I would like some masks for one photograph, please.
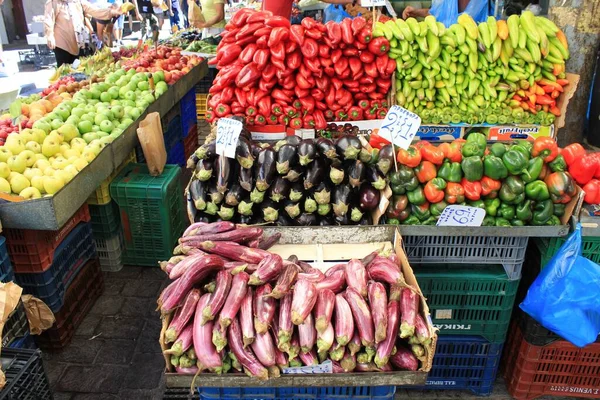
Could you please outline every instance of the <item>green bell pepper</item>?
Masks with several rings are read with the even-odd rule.
[[[491,154],[484,157],[483,166],[484,164],[484,175],[492,179],[496,180],[505,179],[508,175],[508,170],[504,164],[502,159],[497,156]]]
[[[467,202],[468,206],[484,209],[485,209],[485,205],[484,201],[480,199],[480,200],[469,201]]]
[[[503,203],[498,210],[498,215],[502,218],[509,220],[513,219],[515,216],[515,206]]]
[[[482,160],[480,156],[471,156],[462,159],[461,165],[464,176],[468,181],[473,182],[481,180],[483,176],[483,164]]]
[[[554,204],[554,215],[561,217],[564,215],[566,206],[565,204]]]
[[[510,222],[511,226],[525,226],[525,222],[518,219],[512,219]]]
[[[426,199],[422,186],[419,185],[416,189],[407,192],[407,197],[410,204],[415,205],[421,205],[425,203]]]
[[[550,219],[554,213],[554,205],[552,200],[548,199],[536,203],[533,210],[533,216],[532,221],[533,225],[545,225]]]
[[[466,139],[466,144],[473,143],[474,143],[479,147],[480,151],[479,156],[483,156],[485,152],[485,150],[487,146],[487,139],[486,135],[483,134],[478,132],[470,132]]]
[[[432,216],[437,217],[439,217],[447,206],[448,204],[443,200],[437,203],[431,203],[429,207]]]
[[[544,163],[542,157],[534,157],[528,161],[528,165],[521,175],[521,177],[525,183],[533,182],[540,176]]]
[[[485,147],[482,152],[482,150],[477,143],[471,142],[467,142],[462,146],[462,150],[461,150],[463,158],[474,156],[478,156],[482,157],[485,152]]]
[[[524,194],[525,188],[523,181],[519,177],[513,176],[509,176],[502,184],[501,188],[499,192],[499,197],[502,202],[510,204],[518,204],[519,202],[520,194]],[[525,196],[521,196],[524,198]]]
[[[501,204],[500,200],[496,198],[497,199],[488,199],[484,200],[484,206],[486,211],[486,215],[488,215],[494,217],[498,214],[498,210]]]
[[[554,226],[561,225],[561,221],[560,220],[556,215],[552,215],[549,220],[545,223],[545,225],[550,226]]]
[[[532,200],[537,201],[541,201],[546,200],[550,198],[550,194],[547,186],[544,181],[537,180],[526,184],[525,191],[526,197]]]
[[[513,145],[509,148],[512,150],[515,150],[521,153],[527,161],[530,159],[530,150],[529,150],[525,147],[519,144],[515,144],[517,145]]]
[[[510,174],[517,175],[521,174],[526,167],[528,163],[528,159],[525,158],[522,153],[513,148],[516,146],[514,146],[504,154],[502,158],[504,164]]]
[[[459,183],[462,179],[463,174],[462,169],[460,163],[456,162],[445,161],[439,169],[437,175],[438,176],[449,182]]]
[[[417,216],[411,214],[410,216],[403,221],[402,222],[403,225],[420,225],[421,223]]]
[[[501,217],[497,217],[495,223],[496,221],[496,226],[501,227],[507,227],[511,226],[510,221],[506,219]]]
[[[528,140],[518,140],[516,144],[522,147],[528,151],[528,154],[532,154],[531,153],[533,149],[533,142],[532,142]]]
[[[496,157],[501,158],[507,150],[507,146],[504,144],[499,142],[495,142],[490,148],[490,153]]]
[[[393,194],[398,195],[404,194],[408,191],[412,191],[416,189],[419,185],[419,181],[415,174],[413,169],[404,165],[398,165],[398,171],[395,171],[390,174],[390,186]]]
[[[482,226],[494,226],[496,225],[495,218],[492,216],[486,215],[482,223]]]
[[[527,201],[521,203],[516,206],[516,218],[522,221],[526,222],[532,219],[533,215],[532,210],[532,204],[531,200],[525,200]]]
[[[426,203],[424,203],[420,205],[411,204],[411,215],[415,215],[420,221],[424,221],[430,217],[431,217],[431,213],[429,210],[429,205]]]
[[[558,155],[553,161],[548,164],[549,167],[552,172],[562,172],[567,171],[567,167],[566,162],[563,156],[562,155]]]

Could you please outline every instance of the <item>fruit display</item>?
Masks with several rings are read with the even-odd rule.
[[[395,99],[397,104],[417,113],[425,123],[443,123],[494,124],[521,123],[551,125],[560,112],[555,102],[568,83],[565,73],[565,62],[569,57],[569,48],[564,34],[551,20],[535,16],[529,11],[524,11],[520,16],[512,15],[505,21],[489,17],[487,21],[476,24],[468,14],[460,14],[457,23],[447,28],[430,15],[420,22],[412,18],[376,23],[373,33],[374,38],[384,37],[390,41],[389,56],[397,62]]]
[[[176,82],[183,76],[189,72],[192,68],[201,62],[200,58],[193,56],[182,56],[180,48],[173,48],[162,45],[156,48],[154,47],[147,49],[136,58],[123,61],[122,65],[126,70],[133,69],[137,72],[150,72],[159,74],[163,74],[165,82],[170,85]]]
[[[383,37],[371,39],[371,29],[364,18],[346,19],[340,23],[330,22],[323,24],[311,18],[303,18],[301,25],[291,25],[288,19],[272,16],[270,12],[242,9],[233,16],[222,36],[216,56],[210,63],[216,64],[219,70],[210,90],[207,119],[211,122],[221,117],[243,116],[249,125],[282,124],[296,129],[301,128],[326,129],[328,121],[338,121],[383,118],[387,111],[387,94],[391,86],[391,77],[396,68],[396,61],[388,57],[389,41]]]
[[[422,298],[416,288],[407,284],[395,252],[377,252],[322,270],[292,256],[285,260],[267,250],[278,241],[278,237],[263,237],[262,228],[239,227],[229,221],[209,224],[192,224],[180,239],[173,258],[160,264],[172,281],[160,295],[158,302],[162,314],[171,320],[161,336],[164,353],[171,364],[167,367],[181,374],[246,372],[250,376],[263,380],[280,377],[282,368],[315,365],[329,359],[333,364],[333,373],[395,371],[418,371],[427,361],[435,335],[421,308]]]
[[[131,58],[138,54],[139,50],[137,47],[122,47],[117,51],[112,52],[112,56],[114,61],[118,61],[124,58],[126,59]]]
[[[67,92],[73,94],[81,88],[86,87],[89,83],[86,76],[82,74],[77,75],[73,74],[71,75],[63,76],[42,91],[42,96],[46,96],[54,92],[59,94],[63,92]],[[84,79],[77,79],[82,78]]]

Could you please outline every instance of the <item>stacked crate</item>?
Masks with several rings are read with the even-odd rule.
[[[216,68],[209,67],[207,74],[202,79],[195,87],[196,97],[196,110],[199,142],[203,143],[206,137],[210,132],[210,126],[206,120],[206,116],[208,108],[209,91],[218,72]]]
[[[404,236],[404,243],[407,255],[430,309],[433,325],[439,328],[437,346],[432,369],[429,373],[426,386],[419,389],[467,389],[479,395],[490,395],[495,382],[517,292],[528,241],[528,237],[476,236],[428,236]]]
[[[182,139],[184,135],[182,128],[182,122],[179,105],[176,105],[162,117],[161,122],[164,140],[165,148],[167,155],[167,163],[172,163],[182,165],[184,161],[184,152]],[[135,149],[136,158],[138,163],[145,163],[145,157],[142,149],[139,143],[138,143]]]
[[[0,391],[0,399],[12,400],[21,399],[52,399],[52,394],[49,382],[44,369],[40,350],[3,348],[2,351],[2,368],[5,379],[5,384]]]

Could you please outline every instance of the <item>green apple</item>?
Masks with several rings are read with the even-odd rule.
[[[105,146],[113,142],[113,136],[109,135],[108,136],[102,137],[98,140],[103,144],[101,145]]]
[[[65,184],[64,180],[59,177],[53,176],[47,176],[43,178],[43,184],[45,192],[52,195],[56,193],[61,189],[63,188]]]
[[[111,110],[115,118],[120,120],[124,117],[125,113],[124,111],[124,107],[120,105],[115,105],[117,106],[113,106]]]
[[[51,121],[55,119],[58,119],[62,121],[61,117],[58,113],[54,112],[52,112],[46,115],[46,117]]]
[[[36,129],[39,129],[45,132],[46,134],[50,132],[52,129],[51,125],[47,122],[41,119],[33,123],[32,127]]]
[[[19,173],[12,177],[9,182],[11,187],[11,191],[14,193],[21,193],[21,191],[29,187],[30,187],[30,182],[26,177]]]
[[[0,178],[0,192],[10,194],[11,192],[11,187],[9,182],[4,178]]]
[[[95,124],[100,126],[103,121],[105,121],[109,120],[108,116],[105,114],[96,114],[94,121]]]
[[[43,143],[42,146],[42,154],[47,157],[51,157],[60,152],[60,142],[58,138],[52,135],[50,135],[45,138]]]
[[[75,126],[80,122],[80,118],[76,116],[72,115],[64,122],[67,124],[69,124]]]
[[[91,141],[100,138],[96,132],[90,132],[88,133],[87,133],[82,136],[84,140],[88,143],[93,142]],[[83,154],[83,151],[82,152]]]
[[[142,82],[138,82],[137,87],[138,89],[143,90],[148,90],[149,88],[149,82],[145,81],[140,81]]]
[[[115,86],[111,87],[107,90],[107,93],[109,93],[112,99],[117,99],[119,96],[119,87]]]
[[[68,119],[70,115],[70,110],[66,105],[60,104],[52,111],[56,113],[60,116],[60,118],[61,120],[66,121],[67,117]]]
[[[84,150],[84,154],[86,151],[90,151],[96,155],[98,155],[102,149],[103,147],[98,138],[88,144]]]
[[[0,162],[0,178],[5,178],[5,180],[9,176],[11,171],[7,163],[5,162]]]
[[[158,71],[154,73],[153,74],[152,76],[156,86],[156,83],[161,82],[165,80],[164,72],[162,71]]]
[[[7,164],[11,171],[11,172],[15,172],[20,173],[24,172],[27,167],[26,159],[18,155],[16,156],[12,156],[8,159]]]
[[[43,185],[44,175],[40,175],[42,176],[33,176],[30,181],[31,187],[33,187],[40,191],[40,193],[45,193],[45,190]]]
[[[123,132],[123,129],[118,127],[115,127],[111,133],[111,136],[116,137],[120,136]]]
[[[12,153],[10,154],[16,155],[20,154],[24,149],[25,151],[25,143],[18,134],[10,134],[6,139],[6,140],[3,147],[7,149]]]
[[[92,131],[93,124],[91,121],[87,120],[82,120],[77,124],[77,128],[78,128],[80,134],[82,135]]]
[[[96,100],[100,99],[101,95],[101,91],[96,88],[92,88],[91,90],[90,88],[91,98],[91,99]]]
[[[33,187],[28,187],[19,192],[19,196],[29,200],[34,199],[41,198],[41,194],[39,190],[37,188]]]
[[[82,154],[83,159],[89,163],[90,163],[96,158],[97,154],[90,150],[84,150]]]
[[[85,89],[80,89],[78,92],[78,94],[81,94],[86,97],[84,98],[90,99],[92,98],[92,94],[89,90],[84,88]]]
[[[53,119],[51,122],[51,124],[52,130],[56,130],[62,126],[63,125],[63,121],[59,119]]]
[[[25,159],[26,167],[29,167],[33,166],[36,161],[34,152],[30,150],[25,150],[18,155],[15,157],[22,158],[24,161]]]
[[[64,154],[64,152],[71,149],[70,144],[67,142],[62,142],[60,146],[60,152],[55,156],[57,157]]]
[[[134,91],[130,90],[125,94],[125,99],[131,101],[135,101],[136,95]]]
[[[95,133],[100,131],[100,126],[96,125],[93,125],[92,128],[92,132]]]
[[[33,140],[39,144],[41,144],[46,136],[47,136],[47,132],[43,130],[35,128],[33,128],[31,129]]]
[[[76,117],[80,119],[86,112],[86,111],[84,107],[80,107],[78,106],[71,111],[71,117],[75,116]]]
[[[91,112],[86,114],[81,117],[81,122],[85,121],[90,122],[93,124],[95,119],[95,113],[94,113]]]
[[[111,121],[107,120],[105,120],[101,122],[100,127],[101,131],[108,133],[110,133],[114,128],[114,127]]]
[[[62,137],[63,135],[63,140],[68,143],[69,142],[74,138],[80,136],[79,131],[76,125],[66,123],[60,127],[57,131]]]
[[[101,130],[97,132],[98,136],[98,140],[99,139],[103,137],[109,136],[110,133],[109,133]],[[112,130],[111,131],[112,133]]]
[[[104,103],[110,103],[110,102],[112,99],[111,94],[108,92],[102,92],[100,98],[100,100]]]

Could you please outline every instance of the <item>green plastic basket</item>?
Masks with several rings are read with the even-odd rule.
[[[509,325],[514,302],[520,280],[510,280],[501,265],[464,266],[428,265],[413,267],[415,274],[430,309],[433,324],[440,329],[439,333],[443,335],[478,335],[495,344],[504,342]]]
[[[554,237],[552,238],[536,238],[535,242],[541,254],[541,267],[543,268],[558,251],[565,242],[568,237]],[[600,237],[586,236],[582,236],[582,256],[596,263],[600,263]]]
[[[119,206],[125,241],[125,249],[123,253],[123,265],[158,266],[158,261],[165,260],[172,256],[172,251],[184,229],[183,194],[180,182],[181,168],[176,165],[166,165],[162,174],[156,177],[149,175],[147,164],[130,164],[117,176],[110,186],[111,196]]]
[[[121,224],[119,212],[119,208],[114,201],[110,201],[108,204],[102,205],[89,205],[89,209],[91,218],[92,228],[93,235],[95,239],[105,239],[112,238],[120,232],[121,228]]]

